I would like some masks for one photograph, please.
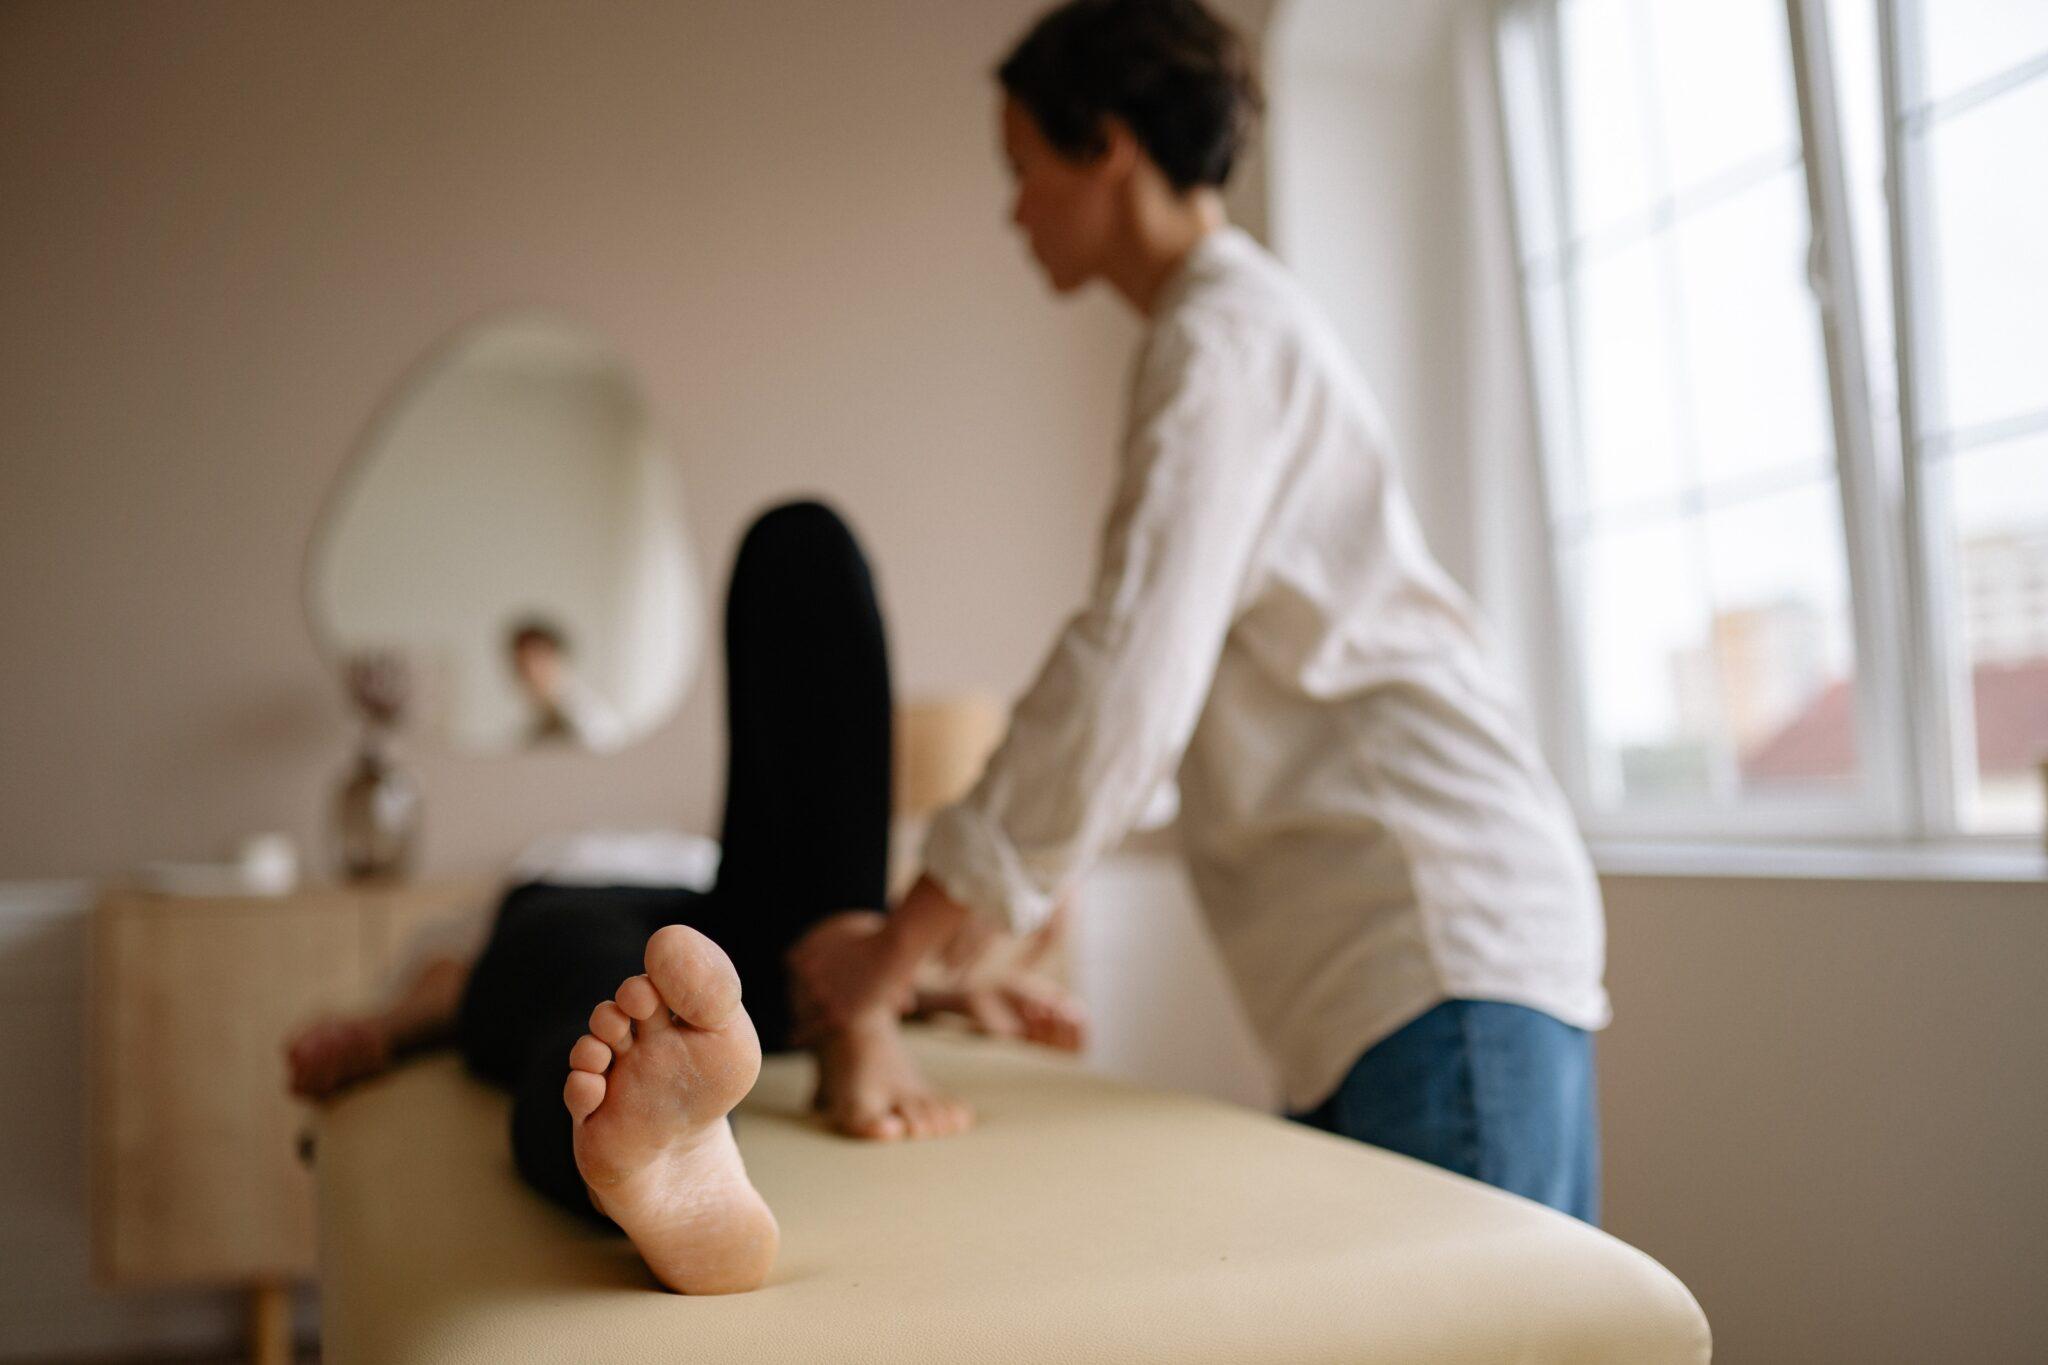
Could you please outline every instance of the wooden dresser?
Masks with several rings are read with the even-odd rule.
[[[375,1004],[387,990],[416,935],[438,922],[487,912],[494,894],[490,883],[478,882],[312,889],[281,897],[212,899],[127,892],[109,893],[95,909],[90,960],[91,1198],[96,1271],[109,1286],[245,1286],[250,1292],[251,1356],[260,1361],[289,1359],[289,1288],[315,1274],[314,1188],[300,1150],[308,1107],[286,1095],[283,1044],[291,1028],[320,1013]]]

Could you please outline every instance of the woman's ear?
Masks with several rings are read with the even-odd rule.
[[[1115,115],[1104,115],[1099,122],[1099,137],[1102,149],[1097,159],[1096,169],[1114,180],[1122,180],[1133,174],[1146,155],[1142,145],[1126,121]]]

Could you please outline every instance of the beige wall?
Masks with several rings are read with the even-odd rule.
[[[2048,1360],[2048,1163],[2041,1158],[2048,1126],[2047,884],[1607,877],[1614,1026],[1600,1039],[1609,1229],[1660,1259],[1693,1289],[1715,1329],[1717,1358],[1731,1362],[2012,1362]]]
[[[1059,307],[1011,233],[994,138],[991,63],[1038,7],[1034,0],[725,0],[592,6],[447,0],[429,4],[292,6],[217,1],[201,5],[18,3],[0,9],[0,462],[0,670],[0,877],[111,873],[146,858],[208,856],[245,831],[284,827],[311,846],[351,739],[338,695],[300,614],[301,548],[366,421],[411,362],[458,324],[507,302],[555,304],[614,340],[635,366],[683,460],[698,560],[714,594],[744,520],[774,497],[817,490],[842,505],[867,539],[883,577],[902,689],[1018,688],[1081,589],[1108,474],[1131,324],[1104,294]],[[416,743],[409,756],[427,791],[429,864],[471,867],[564,824],[716,821],[721,669],[703,669],[681,717],[625,756],[471,759]]]
[[[1271,118],[1273,179],[1270,205],[1275,248],[1315,291],[1388,419],[1404,483],[1439,561],[1468,588],[1475,579],[1466,450],[1460,304],[1467,263],[1465,236],[1444,229],[1460,217],[1459,161],[1443,151],[1457,129],[1456,90],[1440,47],[1421,68],[1381,69],[1316,50],[1312,32],[1276,46]]]

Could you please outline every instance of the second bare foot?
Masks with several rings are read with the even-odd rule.
[[[814,1104],[835,1130],[849,1136],[878,1140],[939,1137],[965,1132],[973,1123],[972,1110],[963,1102],[941,1094],[930,1086],[904,1047],[895,1016],[878,1012],[825,1037],[815,1048],[821,1072]]]

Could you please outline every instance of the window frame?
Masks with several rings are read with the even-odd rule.
[[[1858,248],[1849,194],[1826,0],[1784,0],[1811,224],[1809,269],[1826,351],[1839,492],[1857,657],[1858,751],[1871,785],[1871,834],[1894,840],[1927,834],[1926,810],[1916,808],[1911,794],[1926,791],[1920,772],[1918,725],[1925,711],[1906,670],[1918,650],[1902,647],[1914,630],[1910,595],[1899,573],[1905,490],[1878,452],[1856,261]]]
[[[1559,636],[1561,779],[1591,837],[1619,841],[1664,839],[2012,843],[2014,834],[1963,829],[1966,784],[1976,781],[1972,719],[1956,706],[1960,658],[1946,587],[1955,584],[1941,485],[1922,459],[1922,431],[1947,431],[1926,421],[1939,401],[1938,340],[1928,335],[1934,297],[1924,139],[1913,135],[1912,121],[1926,116],[1920,0],[1876,0],[1884,149],[1891,191],[1886,197],[1899,430],[1898,450],[1879,450],[1856,264],[1858,246],[1850,204],[1826,0],[1780,0],[1787,31],[1810,229],[1808,275],[1822,342],[1854,648],[1859,773],[1855,792],[1820,801],[1750,794],[1730,805],[1704,800],[1599,808],[1593,790],[1583,611],[1576,566],[1561,555],[1556,482],[1579,443],[1576,335],[1569,286],[1576,264],[1568,220],[1559,0],[1492,0],[1492,95],[1507,198],[1530,423],[1536,446],[1547,603]]]
[[[1904,600],[1902,622],[1913,647],[1903,669],[1914,701],[1910,717],[1919,799],[1915,817],[1924,838],[1959,834],[1962,798],[1957,775],[1965,770],[1967,736],[1957,732],[1951,641],[1954,626],[1938,587],[1956,571],[1938,529],[1944,524],[1939,487],[1930,486],[1917,450],[1925,416],[1939,400],[1938,350],[1927,328],[1934,313],[1934,284],[1925,255],[1930,206],[1926,193],[1924,151],[1907,135],[1904,112],[1915,104],[1925,81],[1924,56],[1906,29],[1921,18],[1909,0],[1877,0],[1885,159],[1890,191],[1886,197],[1897,388]]]
[[[1909,665],[1920,785],[1919,822],[1924,837],[1983,843],[2012,842],[2026,835],[1965,828],[1966,807],[1973,802],[1979,780],[1972,673],[1955,607],[1959,570],[1949,544],[1953,513],[1945,479],[1928,467],[1935,459],[1954,460],[1957,434],[1974,435],[1972,446],[2041,429],[2042,409],[1975,428],[1959,429],[1947,417],[1944,349],[1935,329],[1940,283],[1933,242],[1928,133],[1941,118],[2048,76],[2048,51],[1936,100],[1929,95],[1925,43],[1927,0],[1873,0],[1877,7],[1886,162],[1893,192],[1886,197],[1892,243],[1891,291],[1897,341],[1902,517],[1907,598],[1904,617],[1916,643]],[[1956,703],[1964,695],[1973,697],[1968,708]]]

